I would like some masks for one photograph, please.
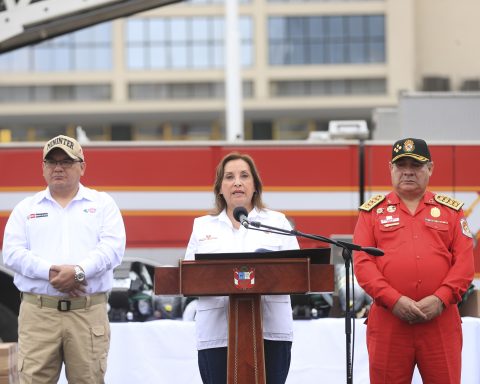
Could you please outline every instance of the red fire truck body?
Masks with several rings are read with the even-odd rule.
[[[352,234],[357,218],[357,209],[362,200],[378,193],[385,193],[391,189],[388,165],[391,153],[391,143],[347,141],[326,143],[297,142],[285,143],[272,142],[228,144],[222,142],[157,144],[135,143],[88,143],[84,145],[87,167],[82,182],[86,186],[109,192],[117,202],[124,217],[127,233],[127,255],[142,250],[159,265],[170,263],[166,253],[173,252],[180,258],[189,239],[194,217],[205,214],[214,206],[212,189],[216,166],[222,157],[232,151],[247,153],[254,158],[264,184],[264,200],[268,207],[285,212],[300,232],[328,236],[339,234]],[[452,143],[431,143],[431,150],[435,168],[430,183],[431,190],[448,194],[465,202],[464,208],[472,231],[477,239],[480,232],[480,171],[480,144]],[[41,149],[39,145],[2,145],[0,149],[0,217],[1,239],[8,214],[19,200],[45,187],[42,172]],[[311,240],[299,239],[303,247],[326,246]],[[480,273],[480,265],[476,247],[476,271]]]

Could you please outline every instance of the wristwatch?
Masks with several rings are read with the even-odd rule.
[[[76,265],[75,264],[74,269],[75,273],[74,278],[76,282],[83,282],[85,279],[85,274],[83,270],[80,266]]]

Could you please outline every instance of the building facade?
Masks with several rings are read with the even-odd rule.
[[[395,106],[401,91],[437,91],[476,90],[480,88],[479,26],[474,17],[480,13],[480,4],[475,0],[463,0],[461,6],[453,0],[238,0],[239,59],[245,139],[305,139],[311,131],[325,130],[330,120],[353,119],[371,120],[373,108]],[[110,22],[104,23],[0,55],[0,140],[5,141],[40,141],[59,133],[75,135],[77,126],[81,126],[91,140],[225,140],[225,33],[226,29],[224,0],[190,0]]]

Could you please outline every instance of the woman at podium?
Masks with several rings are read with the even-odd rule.
[[[195,254],[206,253],[225,253],[254,252],[260,249],[274,251],[300,248],[295,236],[286,236],[245,228],[234,216],[234,208],[244,207],[248,216],[242,216],[243,221],[256,221],[276,227],[291,230],[291,226],[285,215],[279,212],[267,209],[262,201],[262,182],[252,158],[246,154],[230,153],[221,160],[216,169],[216,176],[214,185],[215,207],[210,214],[195,219],[191,236],[185,255],[185,260],[194,260]],[[204,384],[223,384],[227,383],[228,296],[214,297],[200,297],[197,308],[196,321],[196,332],[199,369]],[[285,384],[290,365],[293,334],[293,323],[290,295],[265,295],[261,297],[263,317],[263,331],[266,379],[267,384]]]

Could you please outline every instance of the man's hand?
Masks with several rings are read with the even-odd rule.
[[[417,302],[417,306],[421,309],[421,311],[427,315],[427,319],[425,321],[431,320],[438,316],[443,312],[444,306],[442,300],[438,297],[434,295],[430,295]]]
[[[419,322],[428,320],[427,314],[423,312],[418,303],[411,299],[406,296],[401,296],[400,298],[394,306],[392,312],[393,314],[402,320],[407,322],[411,324]]]
[[[49,276],[49,280],[52,286],[56,289],[63,293],[67,294],[70,296],[79,296],[85,292],[86,281],[82,282],[82,283],[75,281],[75,274],[74,265],[53,265],[50,269]]]
[[[59,270],[58,266],[53,265],[50,269],[49,272],[49,281],[50,281],[55,277],[57,276],[60,270]]]

